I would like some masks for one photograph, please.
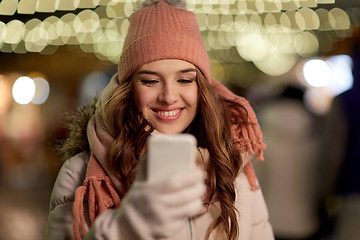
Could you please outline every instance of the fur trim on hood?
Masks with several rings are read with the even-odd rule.
[[[60,143],[57,147],[57,151],[60,155],[63,160],[69,159],[71,157],[83,151],[90,151],[87,135],[87,126],[90,119],[94,114],[96,109],[96,103],[99,98],[94,98],[92,104],[80,106],[78,110],[74,113],[68,113],[65,119],[65,127],[68,132],[67,137],[63,140]]]

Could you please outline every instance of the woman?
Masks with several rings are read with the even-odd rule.
[[[244,99],[234,95],[222,85],[211,78],[209,61],[194,14],[178,7],[182,2],[153,1],[130,15],[130,25],[118,67],[118,74],[114,76],[98,100],[94,111],[84,112],[83,116],[76,120],[77,124],[63,148],[72,155],[78,153],[65,162],[56,181],[51,199],[46,239],[226,239],[273,239],[272,229],[268,221],[267,210],[249,161],[255,153],[261,159],[264,146],[261,133],[252,109]],[[198,142],[197,169],[186,172],[179,172],[165,181],[150,183],[146,181],[146,138],[155,132],[170,134],[189,133],[195,136]],[[87,139],[82,132],[83,126],[87,126]],[[85,118],[86,125],[82,123],[81,118]]]

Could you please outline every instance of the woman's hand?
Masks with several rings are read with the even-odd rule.
[[[176,174],[164,181],[152,183],[136,180],[123,200],[120,208],[121,214],[125,214],[129,225],[133,229],[141,240],[143,235],[145,239],[160,238],[164,238],[172,236],[186,224],[188,218],[197,214],[203,206],[202,197],[205,191],[205,186],[203,182],[203,176],[200,170],[196,169],[185,172],[181,172]]]

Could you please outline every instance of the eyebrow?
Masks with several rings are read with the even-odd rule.
[[[179,73],[186,73],[191,72],[195,72],[195,69],[193,68],[189,68],[181,70],[180,69]]]
[[[154,75],[159,75],[159,73],[153,71],[147,70],[140,70],[137,74]],[[195,69],[193,68],[186,68],[188,69],[183,69],[179,71],[178,72],[178,73],[182,73],[195,72]]]
[[[136,74],[140,74],[155,75],[159,75],[157,74],[159,73],[148,70],[142,70],[140,71]]]

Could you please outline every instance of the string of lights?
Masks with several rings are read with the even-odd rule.
[[[322,4],[333,4],[335,0],[187,0],[187,8],[196,14],[205,44],[208,51],[221,50],[226,51],[234,47],[243,60],[252,62],[261,70],[270,75],[280,75],[288,71],[295,64],[299,57],[305,57],[314,55],[320,52],[319,45],[320,37],[325,33],[331,33],[331,37],[327,44],[331,47],[338,39],[352,34],[353,25],[358,24],[360,9],[354,9],[348,11],[338,8],[327,9],[321,8]],[[128,17],[138,6],[139,2],[131,0],[77,0],[73,1],[61,0],[2,0],[0,4],[0,22],[0,52],[23,54],[27,52],[39,52],[43,54],[50,54],[55,52],[60,45],[78,45],[84,52],[93,53],[100,59],[117,63],[122,50],[123,43],[129,24]],[[227,59],[230,63],[233,59]]]

